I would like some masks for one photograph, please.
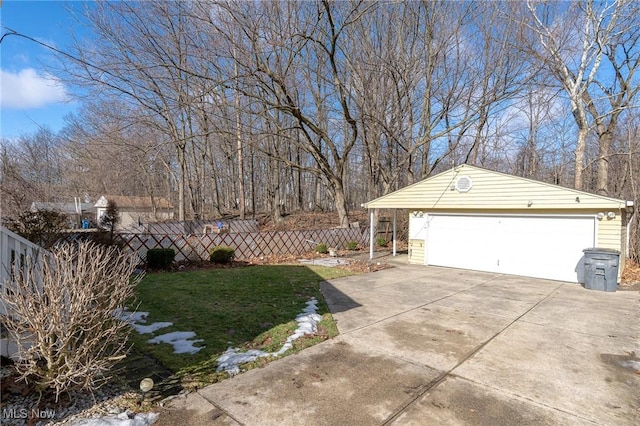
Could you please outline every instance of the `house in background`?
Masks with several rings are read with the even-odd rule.
[[[160,197],[113,196],[111,195],[106,195],[100,197],[94,206],[96,210],[96,221],[100,224],[100,219],[105,212],[109,201],[115,202],[120,219],[117,229],[119,230],[131,228],[142,225],[146,223],[169,220],[173,219],[174,213],[172,204],[164,198]]]
[[[68,227],[72,229],[82,227],[83,220],[94,221],[96,211],[93,203],[80,202],[80,199],[76,199],[74,203],[56,202],[32,202],[30,209],[31,212],[44,211],[54,211],[65,215],[68,219]]]

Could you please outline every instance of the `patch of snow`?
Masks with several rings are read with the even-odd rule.
[[[179,354],[186,353],[193,354],[198,352],[205,347],[194,347],[193,343],[202,342],[205,340],[189,340],[197,335],[193,332],[186,332],[178,331],[154,337],[147,342],[150,343],[168,343],[174,346],[174,353]],[[131,312],[126,309],[119,308],[113,313],[115,317],[130,324],[139,334],[151,334],[162,328],[172,326],[173,322],[157,322],[147,325],[145,323],[150,312]]]
[[[152,425],[158,418],[158,413],[139,413],[132,417],[126,412],[124,412],[114,416],[106,416],[98,418],[88,419],[83,419],[74,423],[74,426],[145,426]]]
[[[168,327],[173,325],[173,322],[156,322],[149,325],[145,325],[137,324],[136,323],[132,324],[133,328],[140,334],[150,334],[162,328]]]
[[[217,371],[226,371],[233,376],[240,372],[239,365],[245,363],[254,361],[259,358],[273,356],[275,354],[253,349],[245,352],[239,352],[239,348],[228,348],[217,360],[218,364]]]
[[[178,354],[185,353],[195,354],[205,347],[194,347],[192,344],[205,341],[201,339],[191,340],[196,336],[195,332],[176,331],[157,336],[149,340],[148,343],[153,343],[157,344],[162,343],[167,343],[173,345],[174,349],[174,353]]]
[[[127,322],[131,324],[138,323],[142,323],[146,322],[146,318],[149,314],[149,312],[130,312],[127,308],[121,309],[123,308],[118,308],[114,313],[114,317],[123,321]]]
[[[276,357],[280,356],[293,347],[293,342],[304,335],[310,335],[316,333],[318,323],[323,319],[317,312],[317,300],[314,298],[307,302],[307,305],[301,314],[297,315],[295,320],[299,324],[293,334],[289,336],[281,348],[275,352],[266,352],[259,350],[251,350],[244,352],[239,352],[239,348],[228,348],[217,360],[218,364],[217,371],[226,371],[231,375],[235,375],[240,373],[239,365],[244,363],[251,362],[263,357]]]

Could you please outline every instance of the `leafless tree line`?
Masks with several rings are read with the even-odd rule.
[[[91,30],[91,38],[77,40],[73,54],[79,61],[61,58],[58,70],[82,100],[83,107],[59,134],[43,131],[14,142],[4,141],[1,154],[4,211],[10,211],[36,199],[115,193],[168,197],[178,206],[180,218],[206,218],[232,212],[242,216],[266,211],[277,221],[286,211],[320,209],[335,211],[342,226],[348,225],[348,213],[362,203],[457,164],[466,163],[639,202],[640,153],[638,104],[639,3],[625,0],[602,2],[585,0],[577,2],[422,2],[362,1],[260,2],[202,1],[180,2],[100,2],[77,18]]]

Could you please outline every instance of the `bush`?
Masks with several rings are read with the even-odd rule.
[[[378,246],[382,247],[386,246],[387,242],[386,238],[378,237],[376,241]]]
[[[167,249],[161,248],[163,249],[152,249],[148,250],[147,255],[147,264],[149,268],[154,269],[169,269],[175,258],[175,253],[174,249],[166,248]]]
[[[17,345],[20,360],[14,367],[20,376],[20,380],[35,384],[37,392],[53,391],[57,399],[61,393],[73,390],[91,390],[97,385],[107,380],[114,364],[125,357],[128,347],[126,341],[131,328],[128,323],[116,317],[115,312],[121,311],[126,302],[134,298],[136,286],[142,278],[142,274],[131,276],[137,263],[134,257],[121,252],[116,248],[81,242],[76,245],[64,244],[41,256],[37,259],[27,258],[23,272],[15,274],[16,280],[8,286],[13,290],[3,295],[8,314],[3,318],[8,332]]]
[[[106,209],[99,219],[99,227],[108,232],[109,238],[111,241],[113,240],[114,232],[117,226],[121,222],[121,218],[119,213],[119,209],[116,203],[110,200],[107,203]]]
[[[324,254],[328,253],[328,248],[326,244],[322,243],[316,246],[315,251],[318,253]]]
[[[356,250],[358,245],[359,244],[355,241],[349,241],[347,244],[347,249],[351,251]]]
[[[235,256],[235,252],[233,248],[226,246],[216,246],[211,249],[210,254],[210,261],[214,263],[228,263],[232,261]]]
[[[53,246],[60,236],[60,232],[67,227],[67,217],[63,213],[47,210],[41,210],[34,212],[26,211],[20,214],[17,219],[9,219],[4,224],[8,229],[33,242],[47,249]]]

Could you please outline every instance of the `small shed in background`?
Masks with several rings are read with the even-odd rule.
[[[151,222],[155,222],[173,219],[174,213],[174,209],[171,203],[164,198],[160,197],[115,196],[110,195],[101,196],[95,204],[97,223],[100,223],[100,219],[106,210],[108,202],[111,201],[116,204],[120,218],[120,222],[117,227],[119,230],[136,226]]]
[[[623,271],[629,239],[628,223],[634,211],[633,202],[598,195],[467,165],[462,165],[366,203],[367,209],[409,209],[409,263],[451,267],[534,277],[572,282],[582,282],[583,250],[594,246],[620,251],[620,275]]]

